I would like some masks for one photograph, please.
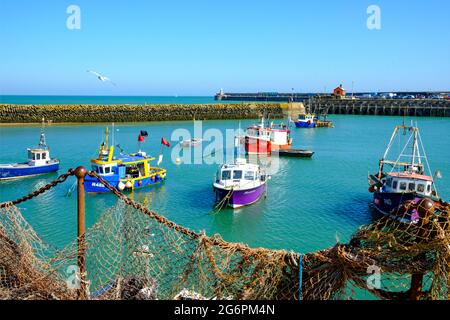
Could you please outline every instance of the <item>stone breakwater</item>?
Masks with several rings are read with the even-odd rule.
[[[285,116],[287,105],[280,104],[260,103],[243,103],[239,104],[198,104],[194,105],[190,104],[132,105],[22,105],[6,104],[0,105],[0,123],[37,123],[41,122],[43,118],[54,123],[75,122],[137,122],[152,121],[197,120],[228,119],[256,119],[262,116],[273,118],[281,118]]]

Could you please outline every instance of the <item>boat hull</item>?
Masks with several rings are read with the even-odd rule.
[[[290,150],[292,146],[291,144],[279,144],[271,143],[271,152],[273,152],[279,150]]]
[[[407,193],[378,192],[375,192],[374,195],[373,204],[376,210],[385,215],[391,216],[395,214],[397,209],[404,203],[411,200],[419,201],[424,197],[411,192]]]
[[[214,186],[214,190],[216,194],[216,201],[219,202],[223,201],[225,198],[229,196],[227,203],[228,207],[237,208],[255,203],[262,197],[266,190],[266,183],[254,188],[243,190],[237,190],[233,191],[230,196],[230,190],[226,189],[222,189]]]
[[[59,170],[59,161],[57,161],[46,165],[36,166],[29,166],[25,163],[21,164],[18,166],[11,165],[4,166],[0,166],[0,180],[18,179],[27,177],[45,174],[55,172]]]
[[[266,154],[266,155],[271,153],[271,142],[263,139],[259,139],[250,137],[245,137],[245,150],[247,154]]]
[[[314,128],[315,126],[315,122],[298,121],[294,121],[296,127],[299,128]]]
[[[132,179],[119,179],[119,175],[106,175],[101,177],[105,180],[110,184],[117,189],[119,189],[119,183],[121,182],[125,184],[129,181],[132,186],[125,189],[121,191],[130,191],[134,189],[151,186],[160,183],[167,178],[157,174],[153,176],[149,177],[140,178]],[[107,187],[100,182],[94,177],[86,176],[85,181],[85,191],[88,193],[106,193],[111,192]]]

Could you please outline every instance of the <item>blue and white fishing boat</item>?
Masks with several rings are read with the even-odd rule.
[[[310,113],[306,114],[300,114],[297,120],[294,121],[296,127],[299,128],[314,128],[316,125],[317,117],[313,114]]]
[[[22,163],[0,164],[0,180],[4,180],[15,179],[34,176],[58,171],[60,163],[58,159],[52,159],[50,156],[50,151],[47,145],[46,145],[44,129],[44,118],[43,121],[39,143],[36,148],[27,148],[28,157],[28,161]]]

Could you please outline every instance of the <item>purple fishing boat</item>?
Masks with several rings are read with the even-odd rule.
[[[408,201],[419,202],[425,198],[431,200],[431,203],[439,201],[439,198],[434,181],[434,177],[431,172],[419,132],[418,127],[401,125],[395,127],[394,132],[382,159],[380,160],[378,173],[373,175],[369,175],[369,192],[373,192],[373,205],[381,213],[397,219],[403,222],[414,223],[418,220],[418,216],[414,215],[408,216],[406,220],[402,215],[400,206]],[[395,141],[403,138],[408,132],[409,134],[400,154],[393,160],[388,159],[389,152]],[[436,171],[435,177],[440,177],[440,172]],[[428,167],[428,172],[424,169]],[[411,154],[408,150],[412,150]]]
[[[216,201],[219,206],[227,205],[233,208],[237,208],[255,203],[265,194],[267,185],[266,184],[267,176],[261,169],[259,165],[247,163],[245,159],[237,158],[234,163],[221,165],[217,173],[216,179],[213,186],[216,196]]]

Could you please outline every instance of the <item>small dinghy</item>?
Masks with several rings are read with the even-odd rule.
[[[0,180],[4,180],[15,179],[39,175],[58,171],[59,167],[59,160],[50,158],[50,152],[45,140],[44,125],[44,118],[43,121],[39,144],[36,148],[27,148],[28,156],[28,161],[22,163],[4,164],[0,164]]]
[[[299,149],[281,149],[271,153],[273,153],[278,152],[279,156],[294,157],[306,158],[310,158],[313,156],[314,152],[309,150]]]
[[[193,139],[185,140],[184,140],[180,142],[181,147],[186,148],[191,147],[195,147],[201,144],[202,143],[202,139],[200,138],[191,138]]]

